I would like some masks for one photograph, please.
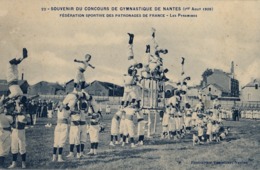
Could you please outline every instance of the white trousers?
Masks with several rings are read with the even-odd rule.
[[[80,143],[80,128],[79,124],[78,126],[71,125],[70,127],[69,138],[69,143],[72,144],[79,145]]]
[[[54,135],[54,147],[64,147],[65,144],[67,139],[68,133],[68,125],[66,124],[62,124],[58,123],[55,128]]]
[[[112,118],[111,125],[111,135],[118,135],[119,133],[119,121],[114,118]]]
[[[9,93],[9,98],[17,97],[18,96],[23,95],[23,93],[19,85],[11,85],[10,87],[9,85],[10,95]]]
[[[129,135],[129,137],[134,137],[134,124],[132,120],[126,119],[125,120],[125,124],[124,135],[130,134]]]
[[[74,82],[75,83],[84,82],[85,81],[84,72],[83,73],[79,70],[77,70],[76,76]]]
[[[8,155],[10,151],[11,145],[11,132],[9,131],[4,130],[0,130],[0,157]]]
[[[20,154],[22,154],[26,153],[26,143],[25,130],[23,129],[24,130],[13,129],[11,137],[12,137],[11,140],[12,140],[11,143],[11,150],[12,154],[16,154],[16,153],[20,152]]]
[[[80,125],[80,142],[82,143],[86,143],[87,141],[87,125]]]
[[[90,141],[91,143],[95,143],[99,142],[99,136],[100,126],[98,125],[90,125],[89,130]]]

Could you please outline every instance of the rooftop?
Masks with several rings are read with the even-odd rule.
[[[259,78],[251,80],[251,82],[250,82],[243,87],[242,89],[246,87],[255,87],[255,83],[256,84],[260,85],[260,79]]]

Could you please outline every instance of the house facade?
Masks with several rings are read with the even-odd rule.
[[[219,97],[239,97],[239,82],[238,80],[234,78],[234,74],[232,73],[227,73],[219,69],[212,69],[214,70],[208,69],[202,74],[203,79],[201,83],[202,87],[203,88],[205,93],[213,94],[213,93],[218,96],[220,95],[219,89],[220,91],[221,89],[221,96]],[[207,71],[207,74],[204,73]],[[212,89],[213,91],[210,90]]]
[[[223,96],[225,96],[229,93],[227,91],[216,84],[210,84],[208,85],[201,90],[202,94],[206,96],[210,96],[214,98],[217,98],[215,97],[219,98]]]
[[[253,80],[243,87],[242,86],[241,95],[241,99],[242,101],[246,101],[250,102],[255,101],[260,102],[260,79],[253,79]]]

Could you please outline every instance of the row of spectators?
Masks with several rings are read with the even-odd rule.
[[[254,109],[256,110],[242,110],[241,113],[241,118],[250,119],[255,119],[253,120],[260,119],[260,110],[258,109],[259,110]]]
[[[231,119],[235,121],[239,121],[240,118],[245,119],[252,119],[257,120],[255,119],[260,119],[260,110],[254,109],[250,110],[246,110],[239,108],[233,107],[232,110],[221,110],[221,115],[222,119]]]
[[[48,111],[50,114],[50,112],[52,113],[55,107],[56,103],[53,102],[55,101],[47,100],[49,101],[45,100],[39,99],[37,100],[28,100],[27,105],[27,112],[30,117],[30,120],[28,124],[32,125],[36,124],[36,118],[44,117],[48,117]]]

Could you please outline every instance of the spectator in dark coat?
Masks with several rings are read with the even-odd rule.
[[[49,102],[47,104],[48,117],[51,118],[52,118],[53,110],[53,101],[49,100]]]
[[[233,107],[235,108],[232,109],[233,117],[234,122],[235,121],[239,121],[239,112],[238,108]]]
[[[42,102],[40,98],[39,101],[37,103],[37,117],[41,117],[42,107]]]
[[[47,103],[45,99],[42,104],[42,109],[41,113],[42,117],[47,117]]]

